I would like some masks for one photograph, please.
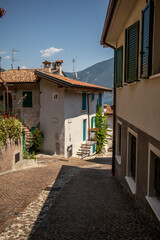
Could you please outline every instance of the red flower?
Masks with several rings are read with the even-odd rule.
[[[4,9],[0,8],[0,18],[2,18],[5,14],[6,16],[6,11]]]

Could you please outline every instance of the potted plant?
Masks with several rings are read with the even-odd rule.
[[[6,11],[4,9],[0,7],[0,18],[2,18],[6,13]]]

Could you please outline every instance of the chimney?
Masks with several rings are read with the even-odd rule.
[[[47,72],[51,73],[51,62],[47,61],[45,61],[43,62],[44,66],[44,70]]]
[[[55,64],[54,62],[56,70],[59,70],[59,75],[63,76],[62,71],[62,66],[63,60],[56,60]]]

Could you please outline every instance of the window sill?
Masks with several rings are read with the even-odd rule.
[[[137,194],[136,193],[136,184],[132,177],[130,177],[126,176],[125,178],[130,188],[133,195]]]
[[[152,209],[159,221],[160,221],[160,201],[155,197],[150,197],[146,196],[146,199]]]
[[[156,74],[155,74],[149,77],[149,79],[153,79],[160,78],[160,73]]]
[[[117,161],[118,164],[121,165],[121,155],[115,155],[115,157]]]
[[[81,110],[82,114],[83,113],[87,112],[87,110]]]

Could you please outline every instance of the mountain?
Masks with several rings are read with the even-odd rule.
[[[113,88],[114,67],[114,59],[112,58],[105,61],[100,62],[96,64],[81,71],[77,72],[77,80],[93,84],[99,85],[104,87]],[[107,93],[107,91],[104,95],[104,103],[107,104],[112,105],[113,103],[113,94],[111,93]],[[73,78],[73,73],[67,72],[65,72],[66,76],[70,78]]]

